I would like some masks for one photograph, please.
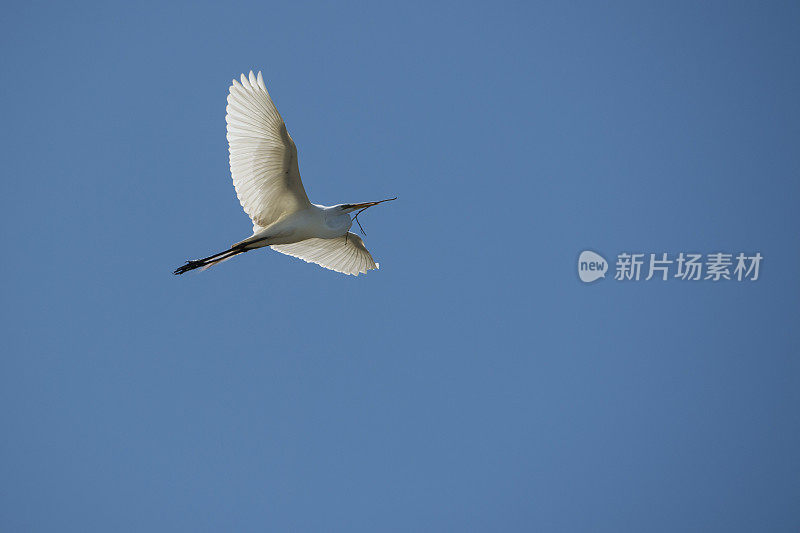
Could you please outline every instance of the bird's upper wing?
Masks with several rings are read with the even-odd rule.
[[[313,238],[290,244],[272,245],[271,248],[277,251],[321,266],[338,272],[357,276],[360,273],[365,273],[369,270],[379,268],[379,264],[375,262],[359,236],[349,232],[346,236],[329,239]]]
[[[252,70],[247,78],[243,73],[240,82],[233,80],[228,98],[226,122],[229,145],[231,174],[240,203],[255,225],[266,227],[288,214],[312,206],[301,182],[298,165],[297,149],[266,89],[260,72],[255,77]]]

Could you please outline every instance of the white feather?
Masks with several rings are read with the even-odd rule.
[[[359,236],[349,232],[347,235],[331,239],[325,239],[313,238],[290,244],[272,245],[271,248],[277,251],[321,266],[338,272],[356,276],[361,273],[365,273],[371,269],[378,269],[379,265],[375,262]]]
[[[255,224],[265,227],[294,212],[311,207],[299,173],[297,149],[266,89],[260,71],[256,77],[251,70],[249,77],[241,76],[241,82],[234,80],[230,88],[226,117],[232,178],[240,203]]]

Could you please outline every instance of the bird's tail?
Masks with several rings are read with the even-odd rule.
[[[173,274],[178,275],[199,268],[205,270],[216,264],[220,263],[249,250],[238,244],[231,248],[222,252],[201,259],[188,261],[183,265],[174,270]]]

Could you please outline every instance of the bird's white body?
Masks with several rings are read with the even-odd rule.
[[[325,206],[313,204],[310,207],[294,212],[269,227],[255,230],[253,236],[241,242],[252,242],[259,247],[283,244],[290,244],[313,238],[331,239],[345,236],[353,224],[349,214],[342,211],[335,206]]]
[[[230,88],[226,117],[232,178],[240,203],[253,222],[253,235],[233,245],[230,249],[199,260],[191,261],[175,270],[176,275],[197,268],[206,268],[247,251],[268,246],[277,251],[346,274],[357,275],[379,267],[360,238],[349,231],[353,223],[349,213],[386,201],[324,206],[310,203],[300,177],[296,146],[266,89],[260,71],[256,77],[251,70],[249,76],[241,75],[241,82],[234,80]]]

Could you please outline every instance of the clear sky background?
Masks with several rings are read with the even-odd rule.
[[[800,216],[800,7],[794,2],[624,3],[445,3],[155,2],[73,3],[21,2],[6,6],[0,23],[2,104],[2,356],[0,360],[0,530],[5,531],[116,531],[797,531],[800,526]],[[170,274],[182,262],[217,251],[251,234],[230,182],[224,116],[229,80],[250,68],[260,70],[299,148],[300,169],[312,202],[329,204],[400,197],[363,214],[367,245],[383,268],[354,279],[269,251],[251,252],[204,273]],[[579,282],[575,259],[586,248],[614,259],[618,252],[759,252],[765,257],[758,282]]]

